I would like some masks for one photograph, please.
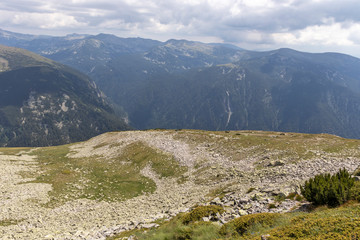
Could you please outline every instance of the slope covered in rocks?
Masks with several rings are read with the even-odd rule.
[[[1,168],[0,203],[0,234],[3,239],[103,239],[123,231],[143,227],[154,227],[158,219],[168,219],[197,205],[216,204],[223,206],[228,210],[219,217],[219,225],[239,216],[259,212],[283,212],[301,206],[301,202],[287,200],[280,203],[276,201],[277,196],[287,195],[292,192],[298,192],[298,186],[305,180],[317,174],[325,172],[335,173],[340,167],[353,171],[360,165],[360,141],[325,134],[315,135],[273,132],[244,131],[212,132],[189,130],[151,130],[145,131],[111,132],[93,138],[85,142],[54,147],[38,148],[0,148],[0,162]],[[275,208],[269,208],[269,204],[274,204]]]

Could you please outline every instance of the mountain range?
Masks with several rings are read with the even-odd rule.
[[[45,146],[62,144],[84,140],[104,132],[118,130],[130,129],[123,119],[119,117],[92,80],[85,75],[64,65],[22,49],[4,46],[0,46],[0,146]]]
[[[308,53],[285,49],[262,52],[249,51],[228,44],[209,44],[184,40],[169,40],[165,42],[139,38],[121,38],[113,35],[101,34],[95,36],[75,34],[62,37],[24,35],[1,30],[0,35],[0,43],[27,49],[72,67],[91,77],[99,88],[107,95],[111,102],[126,112],[130,125],[138,129],[159,128],[184,128],[214,130],[242,130],[246,129],[312,133],[329,133],[351,138],[360,138],[360,109],[360,59],[339,53]]]

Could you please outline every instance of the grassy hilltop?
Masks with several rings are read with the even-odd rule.
[[[334,238],[347,233],[348,239],[356,239],[359,208],[358,203],[353,202],[339,208],[329,209],[320,208],[312,212],[298,212],[284,213],[300,207],[305,201],[300,195],[299,185],[319,173],[334,173],[343,167],[352,173],[359,165],[360,151],[360,141],[323,134],[305,134],[255,131],[233,131],[213,132],[194,130],[150,130],[106,133],[84,142],[52,147],[32,148],[0,148],[0,163],[2,179],[1,187],[3,194],[1,198],[0,231],[5,236],[18,231],[17,237],[42,238],[48,235],[62,239],[70,236],[75,238],[105,236],[117,239],[135,234],[141,239],[257,239],[262,235],[270,234],[270,239],[321,239],[325,237]]]

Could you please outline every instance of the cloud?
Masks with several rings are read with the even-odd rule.
[[[316,25],[307,27],[304,29],[290,33],[274,33],[273,36],[277,42],[282,43],[302,44],[306,43],[314,45],[322,44],[325,45],[330,45],[349,46],[359,44],[360,30],[360,23],[348,22],[350,23],[337,23],[332,19],[324,20],[325,24],[321,25]]]
[[[60,28],[64,27],[69,28],[76,28],[83,27],[87,25],[86,23],[77,21],[73,16],[69,16],[61,13],[20,13],[22,14],[17,14],[13,15],[12,19],[12,23],[17,25],[28,26],[35,24],[40,28],[47,29]]]
[[[218,41],[234,43],[242,47],[257,48],[274,48],[280,46],[304,47],[306,45],[313,46],[318,45],[337,48],[360,45],[360,35],[359,31],[360,17],[358,13],[360,6],[360,1],[355,0],[204,0],[77,0],[13,0],[0,2],[0,23],[3,28],[29,33],[66,34],[74,32],[96,34],[102,32],[121,35],[147,37],[160,40],[166,40],[170,38],[183,38],[195,40]]]

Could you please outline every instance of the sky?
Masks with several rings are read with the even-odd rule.
[[[360,0],[355,0],[11,0],[0,2],[0,28],[9,31],[40,35],[54,35],[61,36],[74,33],[91,34],[107,33],[116,35],[120,37],[136,37],[149,38],[164,41],[171,39],[184,39],[205,42],[230,43],[249,50],[269,50],[286,47],[309,52],[343,52],[360,58]]]

